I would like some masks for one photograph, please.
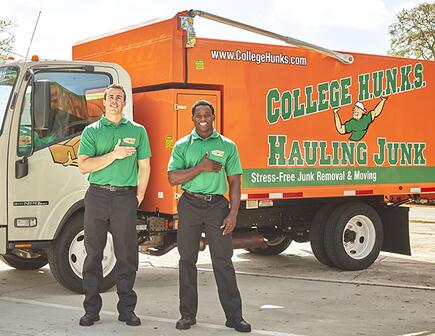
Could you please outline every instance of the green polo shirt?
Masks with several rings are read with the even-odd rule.
[[[117,186],[136,186],[138,183],[138,167],[137,160],[145,159],[151,156],[150,146],[147,133],[144,127],[123,117],[118,125],[116,125],[103,116],[100,120],[89,125],[83,131],[80,142],[79,151],[78,155],[86,155],[90,157],[99,157],[112,151],[120,138],[121,140],[121,146],[132,146],[136,148],[136,153],[123,159],[118,159],[114,161],[108,166],[98,171],[90,173],[88,179],[90,183],[99,184],[107,184]]]
[[[368,127],[372,122],[373,121],[371,112],[370,112],[366,114],[363,114],[361,118],[358,120],[353,118],[349,120],[345,123],[345,133],[349,133],[352,132],[351,136],[349,138],[350,140],[357,141],[361,140],[363,138],[367,131]]]
[[[181,189],[196,193],[213,194],[221,195],[226,193],[227,189],[227,181],[226,176],[242,174],[242,170],[239,156],[236,144],[231,140],[221,135],[215,129],[210,137],[204,139],[199,136],[194,128],[192,133],[178,140],[173,149],[168,165],[168,171],[192,168],[198,164],[207,152],[209,158],[222,164],[223,169],[219,173],[209,172],[202,172],[197,176],[186,183],[182,184]]]

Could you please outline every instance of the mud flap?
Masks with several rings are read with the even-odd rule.
[[[382,220],[384,232],[384,239],[382,249],[382,251],[407,255],[411,255],[409,228],[409,208],[397,206],[379,206],[375,208]]]

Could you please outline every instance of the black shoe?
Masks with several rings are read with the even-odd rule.
[[[79,326],[90,326],[94,324],[94,322],[101,320],[99,314],[94,314],[86,312],[85,315],[80,318]]]
[[[137,326],[141,325],[141,321],[139,317],[136,316],[134,312],[131,312],[131,313],[124,315],[119,315],[118,318],[119,321],[124,322],[128,325],[131,326]]]
[[[196,320],[195,318],[181,317],[176,323],[176,329],[183,330],[190,329],[191,326],[196,324]]]
[[[251,325],[242,318],[242,319],[231,321],[227,320],[225,324],[226,327],[233,328],[237,331],[242,332],[251,332]]]

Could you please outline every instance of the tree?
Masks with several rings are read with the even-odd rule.
[[[6,58],[8,53],[12,50],[13,44],[15,40],[15,38],[11,31],[12,29],[15,25],[13,21],[0,19],[0,60]]]
[[[429,60],[435,60],[435,3],[423,3],[414,8],[407,10],[403,9],[397,14],[395,22],[389,26],[389,34],[391,38],[390,50],[387,54],[396,56],[417,58]]]

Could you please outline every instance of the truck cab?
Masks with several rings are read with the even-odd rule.
[[[49,260],[52,271],[56,278],[67,279],[76,273],[76,278],[81,275],[82,264],[84,260],[83,232],[82,228],[83,198],[88,185],[86,176],[81,175],[77,167],[77,155],[81,131],[89,124],[99,119],[103,112],[102,100],[105,88],[112,83],[120,83],[126,88],[126,92],[131,92],[130,77],[119,65],[87,62],[37,61],[0,62],[0,157],[2,158],[0,166],[0,254],[2,259],[11,266],[18,269],[36,269],[45,265]],[[131,93],[127,98],[128,103],[124,111],[127,118],[132,119]],[[115,261],[113,256],[108,260],[107,273],[112,271]]]

